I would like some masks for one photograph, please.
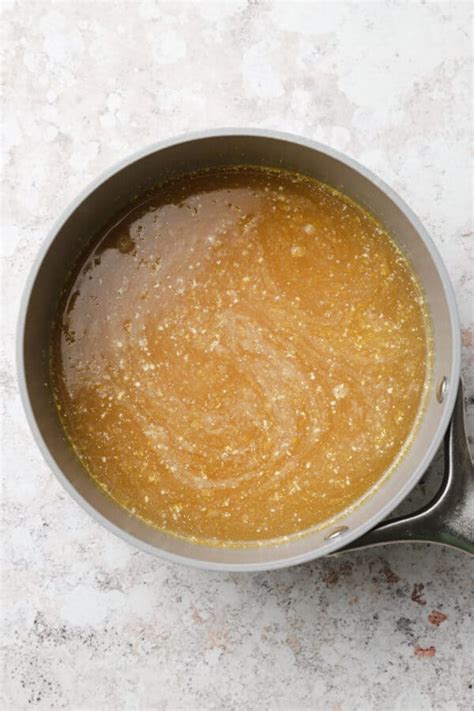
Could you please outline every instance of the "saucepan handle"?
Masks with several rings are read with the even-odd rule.
[[[439,491],[431,502],[416,512],[385,521],[363,536],[347,546],[342,551],[361,549],[374,546],[408,541],[417,542],[431,542],[454,547],[474,555],[474,466],[470,455],[464,420],[464,402],[463,385],[461,380],[453,414],[445,439],[445,469],[443,481]]]

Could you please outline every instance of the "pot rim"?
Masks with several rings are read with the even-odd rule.
[[[373,172],[339,151],[311,139],[287,132],[270,129],[226,127],[189,132],[147,145],[115,163],[87,185],[67,206],[49,229],[31,266],[25,283],[19,310],[16,343],[16,361],[20,395],[30,429],[44,459],[63,487],[76,502],[109,531],[139,549],[169,562],[185,564],[200,569],[228,572],[240,572],[265,571],[294,566],[333,553],[362,536],[390,515],[416,485],[431,462],[442,441],[451,418],[456,398],[461,366],[460,324],[455,295],[446,267],[436,246],[416,215],[400,196]],[[24,344],[26,320],[32,291],[40,268],[49,249],[61,228],[80,205],[105,181],[124,168],[148,155],[178,144],[204,139],[222,137],[245,137],[268,138],[293,143],[324,154],[339,161],[367,179],[383,192],[400,210],[412,224],[428,250],[441,280],[450,316],[453,346],[451,371],[448,376],[448,389],[435,435],[426,450],[422,460],[403,487],[380,508],[377,513],[356,528],[352,528],[338,537],[304,553],[280,560],[246,563],[228,563],[202,560],[170,552],[146,542],[109,520],[85,499],[70,482],[56,463],[39,429],[31,404],[26,381],[24,357]],[[269,546],[262,544],[262,550]]]

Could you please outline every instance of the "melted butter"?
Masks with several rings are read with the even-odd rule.
[[[52,375],[62,422],[75,451],[96,482],[125,508],[159,528],[173,534],[222,545],[291,536],[334,517],[368,493],[390,467],[406,445],[420,412],[429,369],[427,316],[420,288],[408,263],[382,226],[353,202],[324,185],[291,173],[242,168],[198,174],[170,183],[111,227],[95,246],[67,288],[52,349]]]

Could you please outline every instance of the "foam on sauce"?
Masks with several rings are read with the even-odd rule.
[[[96,482],[120,504],[158,528],[177,535],[219,544],[268,540],[300,532],[335,516],[367,493],[381,478],[406,445],[420,411],[429,369],[427,316],[421,290],[408,263],[382,226],[355,204],[327,186],[291,173],[243,167],[196,174],[165,185],[106,232],[75,274],[64,297],[52,349],[52,377],[63,426],[77,454]]]

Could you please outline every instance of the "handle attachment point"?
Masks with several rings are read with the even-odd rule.
[[[432,500],[416,512],[383,522],[367,533],[336,553],[341,553],[351,550],[358,550],[379,545],[390,544],[407,541],[416,542],[431,542],[454,547],[474,556],[474,468],[469,449],[465,428],[463,383],[460,381],[452,419],[449,425],[444,441],[445,461],[444,477],[440,489]]]

